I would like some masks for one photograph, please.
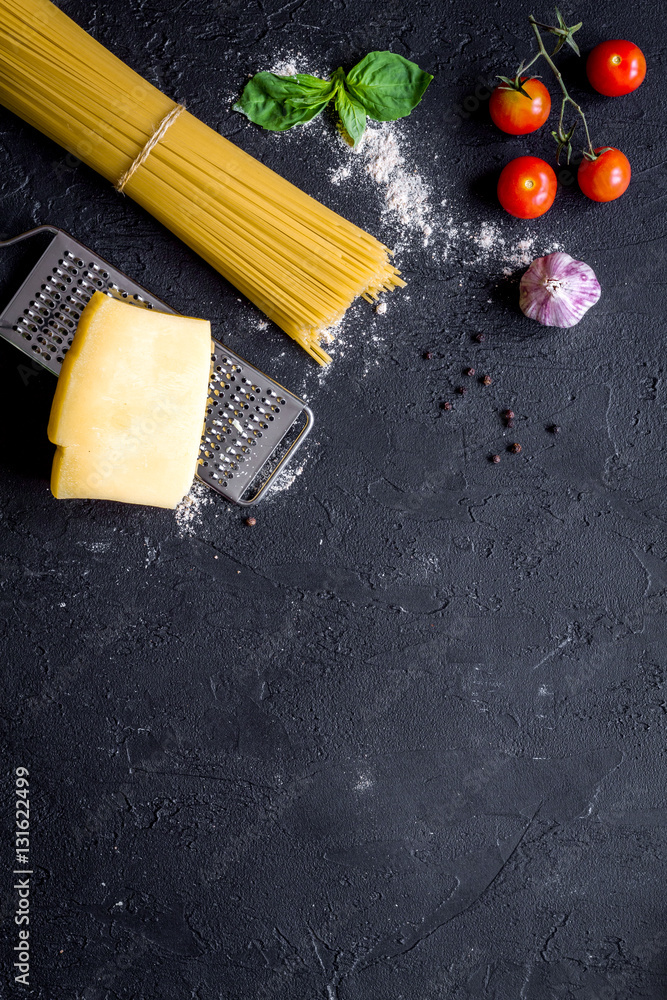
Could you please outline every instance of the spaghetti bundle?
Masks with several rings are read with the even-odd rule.
[[[321,346],[323,332],[338,321],[358,295],[372,301],[381,292],[404,284],[387,248],[370,235],[327,208],[219,135],[138,75],[47,0],[0,0],[0,102],[78,157],[143,206],[230,281],[322,365],[331,360]]]

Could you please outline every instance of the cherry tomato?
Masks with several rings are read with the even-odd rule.
[[[532,156],[522,156],[511,161],[504,167],[499,178],[497,190],[499,200],[503,208],[512,215],[526,219],[535,218],[544,214],[552,205],[556,194],[557,180],[553,169],[545,160]]]
[[[530,98],[504,84],[495,88],[491,96],[489,106],[491,116],[495,125],[504,132],[514,135],[530,134],[540,128],[548,118],[551,108],[551,98],[548,90],[539,80],[522,78],[522,84]]]
[[[646,60],[639,47],[630,42],[622,40],[610,40],[598,44],[590,53],[587,60],[586,70],[589,81],[595,90],[606,96],[618,96],[628,94],[639,87],[646,75]]]
[[[626,190],[631,180],[631,167],[627,158],[620,150],[613,148],[608,148],[606,152],[601,153],[596,160],[584,159],[578,168],[578,182],[583,193],[589,198],[598,202],[606,202],[618,199]],[[594,151],[599,152],[600,147]]]

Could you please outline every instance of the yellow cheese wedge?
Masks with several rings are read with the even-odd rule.
[[[204,422],[211,362],[211,333],[209,321],[160,313],[96,292],[82,313],[71,348],[65,356],[52,407],[48,429],[49,439],[58,446],[53,463],[51,488],[55,498],[97,498],[174,508],[189,490],[193,480]]]

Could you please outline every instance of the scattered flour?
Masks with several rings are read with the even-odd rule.
[[[474,235],[473,238],[477,245],[482,250],[490,250],[498,238],[499,232],[497,228],[488,223],[483,223],[479,233]]]
[[[83,541],[79,541],[77,544],[85,548],[89,552],[95,554],[100,554],[108,550],[111,545],[111,541],[95,541],[91,542]]]
[[[352,167],[351,163],[344,163],[331,173],[330,178],[331,182],[339,186],[343,180],[347,180],[352,174]]]
[[[276,493],[285,491],[290,488],[295,481],[297,477],[302,475],[305,467],[305,462],[298,466],[289,466],[278,474],[267,489],[263,497],[268,498]]]
[[[372,787],[374,783],[372,776],[366,773],[360,773],[357,781],[354,786],[354,791],[361,792],[366,791]]]
[[[349,180],[358,183],[366,176],[378,187],[382,202],[383,221],[391,227],[393,248],[399,252],[409,251],[414,244],[433,248],[434,255],[444,261],[456,259],[463,267],[474,267],[481,263],[487,265],[490,276],[499,272],[506,276],[519,268],[528,266],[536,256],[562,249],[562,244],[556,241],[543,245],[528,231],[519,237],[503,235],[502,223],[484,222],[476,229],[456,213],[447,198],[434,205],[432,188],[422,174],[418,160],[411,150],[405,128],[399,123],[373,123],[369,121],[364,136],[356,149],[351,150],[341,139],[340,146],[345,150],[343,159],[329,174],[330,181],[338,186]],[[375,311],[381,315],[385,312],[380,305]]]
[[[273,64],[270,70],[270,72],[280,76],[291,76],[296,75],[298,71],[296,64],[296,60],[300,57],[300,53],[295,57],[291,57],[284,58]]]
[[[384,203],[384,217],[398,230],[395,248],[400,250],[410,236],[416,233],[421,239],[423,246],[428,246],[434,231],[433,212],[430,202],[430,189],[415,166],[411,163],[399,127],[392,123],[369,123],[359,144],[353,151],[341,140],[348,157],[330,175],[330,180],[338,185],[359,173],[367,175],[381,189]]]
[[[156,561],[159,555],[159,549],[160,551],[159,543],[153,544],[148,536],[144,536],[144,541],[147,551],[145,559],[145,567],[146,569]]]
[[[175,517],[181,537],[188,535],[194,535],[196,526],[202,522],[202,509],[215,500],[215,493],[203,483],[195,481],[189,493],[175,509]]]
[[[281,76],[292,76],[298,73],[316,76],[322,79],[327,79],[330,74],[326,71],[315,65],[310,61],[311,57],[306,54],[291,49],[287,49],[277,54],[274,61],[270,67],[269,72]]]
[[[502,266],[503,275],[508,276],[518,269],[529,265],[535,257],[563,249],[562,244],[557,241],[552,241],[545,245],[541,244],[539,248],[536,244],[536,237],[528,232],[517,240],[512,241],[502,235],[501,226],[484,221],[476,232],[469,232],[469,225],[466,230],[467,238],[475,245],[476,253],[474,259],[463,261],[468,266],[480,263],[487,264],[497,260]]]
[[[351,343],[346,336],[347,317],[345,317],[338,323],[322,331],[321,340],[321,345],[328,354],[332,357],[333,360],[344,358]],[[318,365],[316,371],[317,378],[319,385],[322,385],[333,366],[333,362],[323,366]]]
[[[385,364],[391,333],[391,329],[384,319],[388,308],[387,302],[379,302],[371,314],[365,313],[363,333],[360,333],[360,315],[350,310],[339,323],[325,331],[322,342],[324,347],[332,356],[332,363],[326,366],[318,366],[315,372],[311,367],[306,371],[310,378],[316,376],[319,388],[323,385],[328,377],[337,371],[337,363],[349,355],[355,358],[357,371],[362,378],[366,378],[371,370]]]

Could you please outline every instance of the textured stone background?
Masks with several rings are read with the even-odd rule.
[[[51,499],[46,421],[54,382],[47,373],[21,379],[15,349],[0,345],[2,622],[4,740],[10,746],[2,814],[8,824],[10,767],[29,766],[33,788],[34,946],[32,996],[52,1000],[271,1000],[391,1000],[663,998],[667,987],[664,868],[665,628],[667,577],[664,410],[665,261],[665,31],[661,4],[567,3],[564,15],[586,22],[578,37],[585,50],[603,38],[631,36],[646,52],[650,76],[635,96],[609,102],[590,93],[574,58],[563,59],[602,143],[618,144],[632,159],[634,182],[620,203],[597,207],[566,185],[548,216],[527,227],[501,214],[491,194],[497,171],[514,154],[552,154],[548,131],[517,141],[493,131],[483,105],[466,119],[456,111],[478,82],[512,68],[529,45],[528,8],[509,3],[288,0],[173,0],[62,0],[63,9],[192,111],[316,196],[390,242],[398,238],[372,181],[333,185],[329,175],[350,156],[336,141],[331,117],[290,136],[269,136],[228,110],[245,77],[294,51],[312,68],[349,67],[371,48],[393,48],[437,74],[424,102],[399,132],[442,220],[497,225],[510,244],[530,229],[538,252],[554,239],[595,267],[604,289],[600,304],[571,332],[543,331],[516,312],[517,281],[494,255],[475,261],[474,244],[437,233],[428,249],[408,232],[399,258],[410,288],[394,295],[382,319],[360,303],[344,328],[346,345],[325,377],[279,330],[259,331],[255,310],[140,209],[8,113],[0,112],[1,229],[13,234],[41,222],[60,224],[181,310],[207,314],[230,345],[310,399],[318,420],[295,484],[258,507],[255,529],[222,500],[204,507],[190,535],[182,533],[171,512]],[[494,377],[488,390],[475,383],[449,415],[438,409],[470,364]],[[9,977],[11,932],[2,953],[2,997],[23,995]],[[513,437],[524,449],[493,467],[486,458]],[[510,404],[518,415],[509,439],[498,413]],[[4,891],[1,923],[12,920],[13,895]]]

